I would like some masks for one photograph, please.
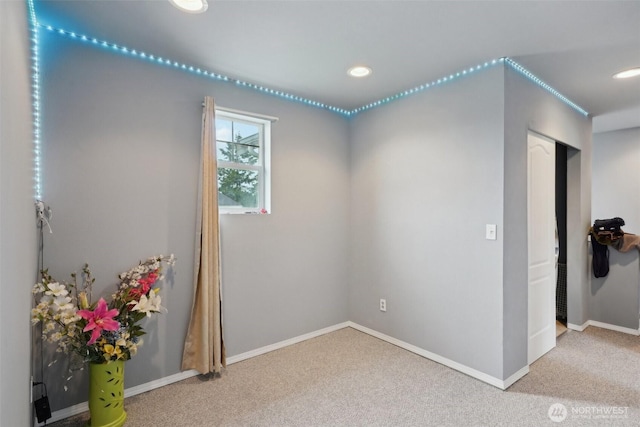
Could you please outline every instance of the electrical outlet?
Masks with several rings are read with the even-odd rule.
[[[386,301],[386,299],[380,299],[380,311],[385,312],[386,312],[387,308]]]

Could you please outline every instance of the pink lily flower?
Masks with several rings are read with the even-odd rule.
[[[94,344],[101,334],[103,330],[110,331],[116,330],[120,327],[120,323],[112,318],[119,313],[117,309],[107,310],[107,302],[102,298],[100,298],[94,311],[86,310],[79,310],[77,313],[80,317],[88,321],[88,323],[83,330],[83,332],[92,331],[91,338],[86,345],[90,345]]]

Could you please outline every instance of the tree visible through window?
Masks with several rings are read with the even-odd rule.
[[[266,170],[268,165],[266,161],[268,157],[268,133],[270,129],[270,122],[221,111],[216,113],[216,131],[218,166],[218,177],[219,205],[222,212],[257,212],[263,210],[267,205],[265,188],[268,184]]]

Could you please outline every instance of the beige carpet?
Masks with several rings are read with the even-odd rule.
[[[556,348],[532,365],[530,373],[507,390],[503,391],[436,363],[350,328],[344,329],[229,366],[222,376],[209,381],[193,378],[126,399],[125,404],[128,415],[126,426],[372,426],[582,426],[591,425],[640,426],[640,338],[591,327],[583,332],[568,331],[560,337]],[[567,409],[565,421],[553,423],[548,415],[550,405],[561,402]],[[57,427],[81,426],[87,421],[87,413],[50,425]],[[618,411],[617,419],[602,414],[608,411]]]

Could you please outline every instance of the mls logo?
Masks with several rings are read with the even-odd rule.
[[[554,422],[558,423],[564,421],[567,417],[568,413],[567,409],[563,404],[559,403],[554,403],[556,404],[551,405],[548,411],[548,415],[550,419]]]

